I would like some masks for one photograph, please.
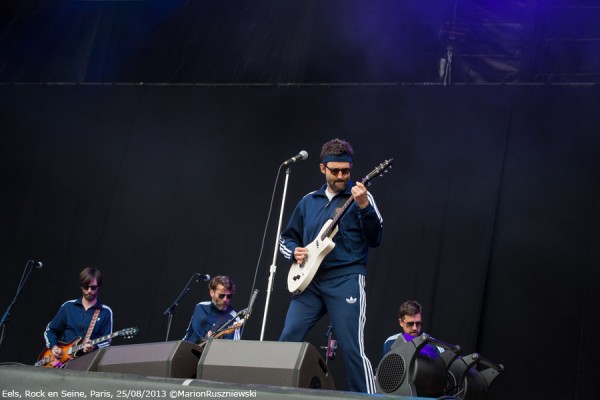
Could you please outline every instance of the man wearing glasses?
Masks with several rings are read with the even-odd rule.
[[[328,314],[335,336],[344,355],[349,391],[375,393],[372,366],[365,354],[363,333],[366,317],[365,277],[367,270],[367,256],[370,248],[380,245],[383,234],[382,219],[372,196],[361,182],[352,183],[350,179],[354,151],[346,140],[334,139],[322,145],[320,171],[324,176],[326,182],[317,190],[306,195],[300,200],[280,238],[280,252],[290,261],[302,264],[308,253],[306,246],[315,240],[326,222],[334,217],[348,200],[352,199],[347,211],[339,221],[337,234],[332,238],[336,246],[322,261],[316,274],[303,292],[292,297],[280,341],[300,342],[323,315]]]
[[[99,302],[98,295],[102,282],[102,274],[97,268],[87,267],[80,272],[79,281],[82,296],[66,302],[61,306],[56,315],[47,326],[44,335],[47,347],[58,360],[63,357],[63,350],[58,346],[58,342],[69,343],[79,337],[85,340],[85,345],[82,351],[88,353],[96,349],[109,346],[110,340],[105,341],[92,346],[88,343],[97,338],[108,335],[113,331],[113,314],[111,308]]]
[[[416,301],[409,300],[402,303],[399,308],[398,314],[399,324],[402,329],[402,332],[391,336],[385,341],[383,348],[383,355],[386,355],[390,351],[393,344],[398,339],[400,335],[403,335],[404,341],[408,342],[421,334],[422,324],[422,306]]]
[[[198,344],[214,335],[217,330],[229,322],[228,326],[240,322],[238,317],[236,311],[231,308],[230,304],[232,297],[235,293],[235,285],[229,276],[221,275],[212,278],[209,282],[208,287],[211,300],[197,303],[183,340]],[[240,330],[236,329],[219,337],[226,339],[240,340]]]

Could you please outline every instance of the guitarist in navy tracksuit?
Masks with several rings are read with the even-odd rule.
[[[111,308],[99,302],[98,295],[102,282],[102,274],[98,269],[89,267],[82,270],[79,276],[80,285],[82,296],[76,299],[65,302],[60,308],[55,316],[47,326],[44,335],[46,346],[56,358],[60,359],[63,355],[62,349],[58,346],[59,342],[71,342],[78,337],[84,339],[96,310],[99,312],[90,337],[91,340],[105,336],[111,333],[113,328],[113,314]],[[110,344],[109,340],[94,345],[86,344],[82,350],[85,354],[99,347],[106,347]]]
[[[211,300],[198,303],[195,308],[191,319],[189,323],[183,340],[198,344],[212,336],[222,326],[234,319],[230,325],[237,325],[241,322],[236,312],[230,305],[233,296],[236,290],[236,286],[230,277],[226,275],[220,275],[212,278],[208,285]],[[232,332],[227,333],[219,337],[225,339],[240,340],[240,331],[236,329]]]
[[[324,224],[336,215],[336,208],[340,208],[352,196],[353,201],[339,222],[339,231],[334,237],[335,247],[322,261],[315,276],[303,292],[293,296],[287,314],[284,328],[280,337],[281,341],[303,341],[308,332],[324,314],[328,313],[336,337],[344,355],[348,380],[348,389],[352,391],[371,393],[375,392],[372,367],[364,351],[364,328],[366,317],[365,277],[369,247],[378,247],[383,237],[382,219],[372,196],[361,182],[354,183],[350,181],[353,151],[350,143],[339,139],[333,139],[322,146],[320,170],[327,182],[320,189],[308,194],[298,203],[288,224],[280,238],[280,252],[292,262],[302,263],[307,254],[306,246],[316,238]]]

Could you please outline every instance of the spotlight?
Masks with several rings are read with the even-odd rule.
[[[392,346],[390,352],[383,357],[377,368],[376,382],[377,392],[382,393],[398,395],[426,397],[438,397],[442,396],[446,387],[446,380],[448,368],[457,357],[460,352],[460,346],[451,345],[436,339],[425,333],[415,338],[409,336],[408,341],[402,333]],[[450,351],[441,353],[437,346]]]
[[[504,372],[504,366],[501,364],[497,364],[485,359],[477,353],[474,353],[457,359],[450,365],[446,387],[444,391],[444,395],[465,400],[486,400],[488,391],[491,384],[498,376]]]

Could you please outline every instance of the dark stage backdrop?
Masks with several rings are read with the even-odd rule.
[[[600,242],[599,90],[597,86],[507,86],[341,85],[335,86],[77,85],[0,85],[0,250],[1,258],[0,303],[3,312],[9,305],[27,259],[43,260],[44,269],[34,270],[13,309],[0,351],[0,360],[33,363],[44,344],[41,334],[61,303],[78,295],[77,274],[83,266],[97,266],[106,275],[100,298],[114,309],[115,330],[137,325],[141,331],[130,343],[165,341],[167,320],[162,311],[176,298],[192,273],[230,274],[239,285],[234,307],[244,308],[254,285],[261,293],[243,339],[259,339],[283,185],[280,178],[260,260],[262,238],[279,163],[303,149],[309,153],[309,159],[293,165],[285,210],[286,221],[299,198],[325,181],[318,170],[320,145],[335,136],[349,139],[356,149],[353,177],[358,179],[387,157],[395,158],[395,169],[370,187],[385,220],[384,244],[371,253],[367,285],[368,307],[366,351],[375,367],[380,360],[383,341],[398,330],[396,308],[405,299],[416,299],[424,305],[425,330],[441,340],[462,346],[466,355],[475,351],[507,368],[492,386],[491,399],[588,399],[596,393],[595,379],[600,372],[597,350]],[[265,340],[277,340],[290,297],[284,285],[289,264],[280,256],[266,326]],[[208,297],[204,283],[195,285],[176,310],[169,339],[182,338],[195,303]],[[330,363],[340,389],[346,388],[341,355]],[[325,344],[326,319],[307,338],[317,347]]]

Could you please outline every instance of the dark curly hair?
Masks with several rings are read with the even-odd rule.
[[[350,143],[344,140],[336,138],[325,143],[322,148],[320,155],[321,160],[328,155],[334,155],[347,154],[353,157],[354,152]]]

